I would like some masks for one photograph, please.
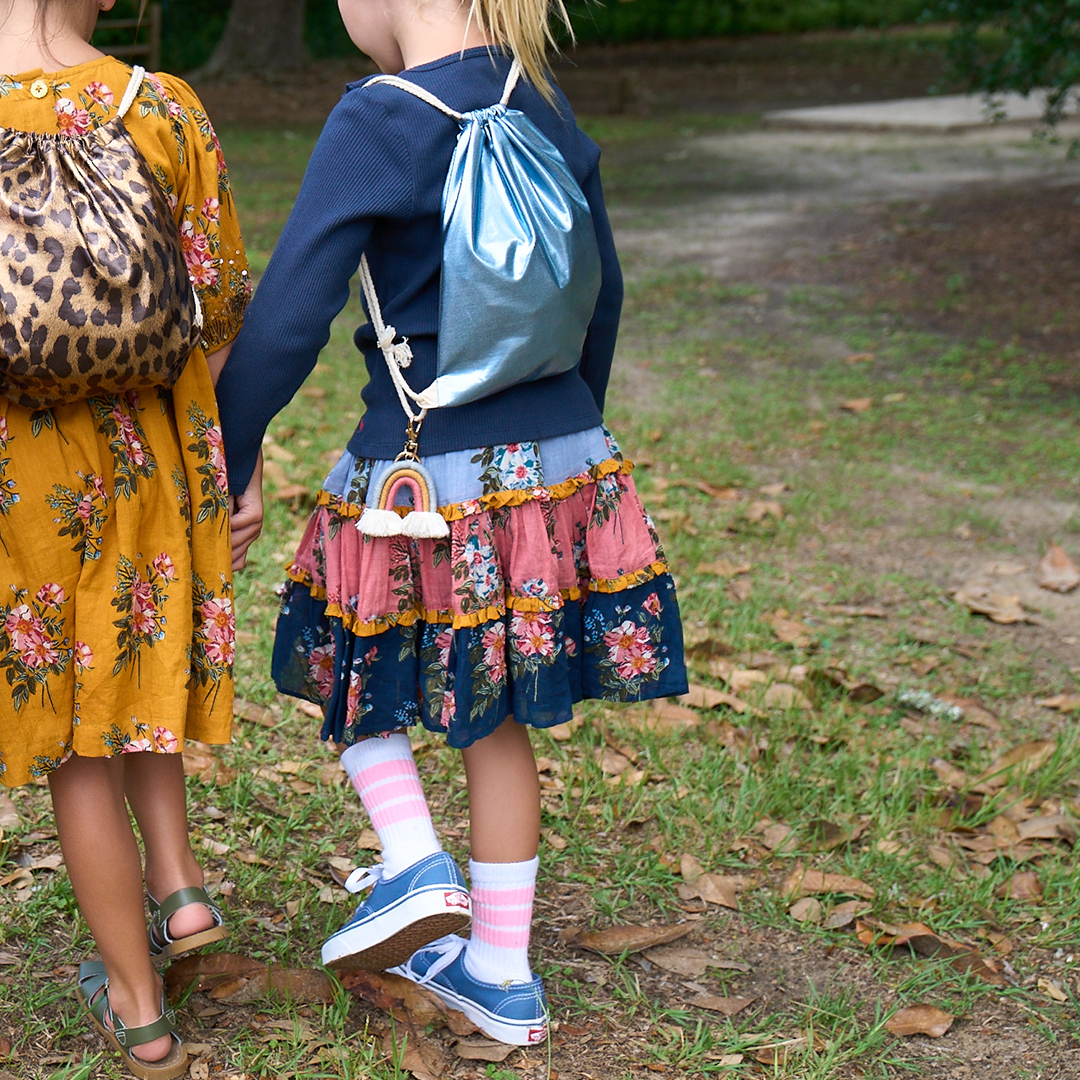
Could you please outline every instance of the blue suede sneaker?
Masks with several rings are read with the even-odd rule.
[[[504,1043],[525,1046],[543,1043],[548,1034],[548,1012],[543,986],[539,977],[534,975],[530,982],[509,982],[501,985],[482,982],[470,976],[464,962],[467,940],[452,934],[419,949],[403,964],[388,970],[430,990],[448,1006],[461,1012],[490,1038]]]
[[[345,883],[350,892],[358,892],[370,885],[371,891],[350,919],[323,944],[322,964],[332,967],[348,967],[380,971],[404,961],[418,948],[445,934],[464,928],[470,922],[470,897],[461,872],[453,858],[444,851],[422,859],[390,878],[383,877],[383,866],[354,870]]]

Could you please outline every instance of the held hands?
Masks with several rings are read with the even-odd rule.
[[[261,533],[264,514],[262,488],[263,457],[260,451],[255,469],[247,487],[241,494],[233,496],[230,517],[232,544],[232,570],[242,569],[246,564],[246,551]]]

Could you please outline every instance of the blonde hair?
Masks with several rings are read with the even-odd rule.
[[[470,0],[469,20],[474,20],[491,39],[493,43],[514,56],[520,64],[524,75],[549,102],[554,99],[554,93],[549,77],[550,67],[548,55],[550,49],[557,49],[557,43],[552,27],[553,19],[563,24],[572,43],[574,36],[571,21],[563,0]]]

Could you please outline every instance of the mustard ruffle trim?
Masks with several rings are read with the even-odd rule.
[[[656,561],[649,566],[614,579],[591,579],[586,590],[576,587],[560,591],[558,602],[532,597],[508,597],[504,605],[490,606],[471,613],[456,615],[447,611],[424,609],[413,609],[368,620],[360,620],[355,614],[342,610],[339,604],[328,604],[325,614],[340,619],[345,628],[360,637],[376,636],[396,626],[410,626],[418,622],[447,625],[455,629],[469,628],[502,618],[508,611],[554,611],[590,592],[613,594],[645,583],[670,571],[665,561]],[[326,589],[312,583],[310,572],[297,569],[291,565],[287,569],[288,577],[293,581],[306,587],[313,598],[326,601]]]
[[[470,500],[438,507],[436,511],[448,522],[462,519],[475,513],[522,505],[540,498],[555,502],[564,500],[588,485],[612,474],[629,475],[634,467],[631,461],[612,458],[593,466],[589,471],[548,487],[541,485],[529,488],[504,490],[489,493]],[[348,503],[338,496],[321,489],[317,499],[317,505],[329,508],[342,517],[357,518],[363,513],[364,504]],[[410,507],[393,507],[401,517],[410,512]]]

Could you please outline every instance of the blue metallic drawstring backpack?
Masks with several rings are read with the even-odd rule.
[[[418,436],[423,419],[429,409],[466,404],[518,384],[566,372],[577,366],[601,285],[600,257],[588,201],[559,151],[524,113],[507,105],[521,71],[514,60],[498,104],[460,114],[422,87],[396,76],[377,76],[365,85],[385,83],[407,91],[458,121],[460,130],[442,193],[443,242],[436,380],[419,392],[413,391],[401,373],[413,360],[407,340],[396,341],[397,331],[383,321],[366,257],[361,257],[360,274],[367,310],[408,422],[404,451],[372,491],[357,527],[366,535],[446,536],[446,522],[437,512],[432,480],[418,461]],[[412,491],[414,510],[402,518],[392,507],[403,485]]]

